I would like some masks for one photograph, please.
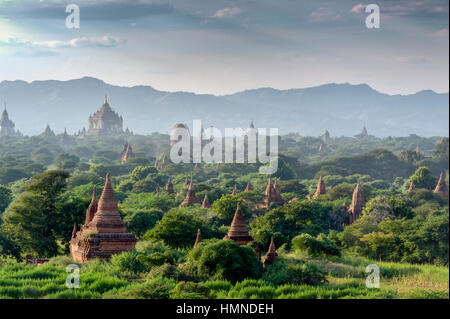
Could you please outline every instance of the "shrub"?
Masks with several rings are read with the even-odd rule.
[[[340,255],[340,251],[336,245],[329,239],[323,234],[320,234],[315,238],[308,234],[302,234],[292,239],[292,245],[293,249],[297,249],[303,251],[307,251],[309,256],[316,257],[324,255],[326,256],[331,255],[338,256]]]
[[[262,273],[262,266],[260,261],[253,249],[247,246],[241,246],[230,240],[205,240],[190,252],[187,258],[187,263],[186,267],[187,271],[202,278],[225,279],[234,282],[242,280],[246,278],[259,278]]]

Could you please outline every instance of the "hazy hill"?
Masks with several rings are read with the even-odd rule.
[[[321,135],[327,128],[332,136],[341,135],[352,136],[360,132],[364,121],[370,134],[378,136],[405,136],[412,133],[424,136],[448,136],[449,126],[449,93],[439,94],[428,90],[409,95],[388,95],[375,91],[367,85],[331,84],[301,89],[279,90],[268,88],[249,90],[225,96],[203,95],[184,92],[166,92],[156,90],[149,86],[122,87],[110,85],[98,79],[86,77],[81,79],[66,81],[36,81],[29,83],[22,81],[4,81],[0,83],[0,100],[7,100],[10,117],[22,133],[29,135],[41,133],[48,122],[57,134],[67,127],[69,133],[73,133],[87,125],[88,117],[101,106],[105,93],[109,96],[110,105],[124,117],[124,125],[133,129],[135,133],[146,134],[156,131],[167,133],[175,122],[184,122],[191,126],[193,119],[202,119],[205,126],[213,125],[219,128],[230,127],[247,127],[252,119],[258,127],[278,127],[281,133],[298,132],[302,135]]]

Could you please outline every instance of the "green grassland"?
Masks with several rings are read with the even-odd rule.
[[[226,299],[241,298],[250,299],[254,298],[283,299],[392,299],[417,298],[424,299],[449,298],[449,268],[441,266],[372,261],[367,258],[344,254],[342,256],[307,260],[327,272],[327,283],[316,285],[299,285],[291,284],[275,285],[263,276],[260,280],[248,279],[233,284],[225,280],[209,280],[197,283],[190,281],[184,281],[152,274],[152,271],[137,274],[120,271],[112,262],[95,260],[82,265],[80,271],[80,288],[68,289],[65,283],[68,275],[65,266],[74,262],[68,257],[62,256],[52,258],[49,263],[41,266],[31,265],[4,260],[0,266],[0,298],[36,298],[57,299],[84,298],[91,299],[114,298],[217,298]],[[365,281],[368,274],[364,271],[368,264],[377,264],[380,268],[380,288],[366,288]],[[279,259],[303,260],[307,257],[296,254],[280,254]]]

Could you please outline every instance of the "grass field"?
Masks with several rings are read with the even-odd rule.
[[[353,299],[370,298],[449,298],[449,267],[372,261],[365,258],[345,254],[340,257],[309,260],[328,271],[328,283],[316,286],[300,285],[289,285],[273,286],[262,280],[245,280],[234,285],[227,281],[219,280],[205,282],[200,286],[163,277],[150,278],[147,274],[135,275],[117,273],[109,262],[92,261],[81,266],[80,289],[68,289],[65,284],[67,275],[65,266],[73,262],[67,257],[58,257],[51,259],[49,263],[42,266],[26,265],[13,262],[0,262],[0,298],[194,298],[253,298],[318,299],[340,298]],[[365,284],[366,273],[365,269],[368,264],[377,264],[380,269],[380,288],[367,288]],[[305,258],[290,254],[283,258]]]

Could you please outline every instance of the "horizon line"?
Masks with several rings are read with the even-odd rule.
[[[13,80],[9,80],[5,79],[0,81],[0,84],[7,82],[24,82],[28,84],[31,84],[35,82],[49,82],[53,81],[62,82],[67,82],[80,80],[87,79],[93,79],[104,83],[111,86],[121,87],[126,88],[143,87],[148,87],[160,92],[171,93],[192,93],[198,95],[226,96],[233,95],[249,91],[253,91],[265,89],[270,89],[278,91],[285,91],[307,89],[320,87],[330,85],[339,85],[362,86],[367,86],[372,90],[378,93],[390,96],[405,96],[414,95],[423,92],[430,91],[435,94],[449,94],[450,91],[442,92],[438,92],[432,89],[422,89],[413,93],[405,94],[399,94],[401,93],[394,94],[386,93],[373,88],[370,84],[366,83],[361,83],[353,84],[349,82],[329,82],[315,85],[311,86],[299,87],[295,87],[284,89],[277,88],[269,86],[263,87],[251,88],[245,89],[231,93],[226,94],[222,94],[204,93],[192,91],[175,90],[175,91],[162,90],[158,89],[151,85],[147,84],[126,85],[114,84],[111,83],[99,78],[91,76],[82,76],[84,77],[74,78],[66,80],[48,79],[44,80],[34,80],[30,81],[19,79]]]

